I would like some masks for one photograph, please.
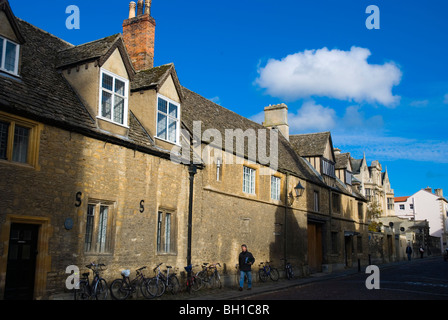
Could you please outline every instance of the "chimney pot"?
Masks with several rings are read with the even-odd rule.
[[[145,0],[145,5],[144,14],[146,15],[150,15],[151,2],[153,1],[149,0]]]
[[[139,16],[143,14],[143,0],[138,0],[137,7],[137,16]]]
[[[131,1],[129,5],[129,19],[133,18],[135,17],[135,13],[136,3],[133,1]]]

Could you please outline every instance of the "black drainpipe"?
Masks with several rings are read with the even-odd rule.
[[[187,256],[187,266],[191,265],[191,255],[192,233],[192,224],[193,202],[193,193],[194,181],[194,177],[197,172],[197,168],[195,164],[191,164],[188,169],[189,175],[190,186],[189,191],[189,202],[188,223],[188,235]],[[188,272],[188,277],[191,277],[191,271]]]

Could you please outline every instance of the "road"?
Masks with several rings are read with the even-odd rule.
[[[364,272],[328,280],[314,282],[283,290],[251,296],[249,300],[448,300],[448,262],[444,262],[442,258],[428,258],[401,263],[388,267],[380,268],[379,273],[379,289],[367,289],[366,285],[366,281],[371,274],[364,273]]]

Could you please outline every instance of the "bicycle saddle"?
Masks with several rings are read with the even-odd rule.
[[[171,266],[166,266],[167,269],[168,267],[168,269],[173,267]]]

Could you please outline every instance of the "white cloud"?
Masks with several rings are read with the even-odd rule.
[[[400,83],[402,74],[399,68],[392,62],[381,65],[368,64],[367,60],[371,53],[367,48],[352,47],[349,52],[335,49],[330,50],[326,48],[315,50],[308,50],[290,55],[280,60],[270,59],[265,66],[258,70],[259,76],[255,81],[261,88],[265,88],[268,94],[290,101],[296,99],[317,96],[324,96],[337,99],[361,102],[378,103],[388,106],[396,105],[401,97],[392,95],[392,88]]]
[[[328,131],[335,127],[337,121],[336,118],[336,113],[333,109],[317,104],[313,101],[309,101],[304,103],[300,109],[295,113],[288,113],[288,123],[290,128],[290,132],[294,132],[296,131],[300,132],[313,131]]]

